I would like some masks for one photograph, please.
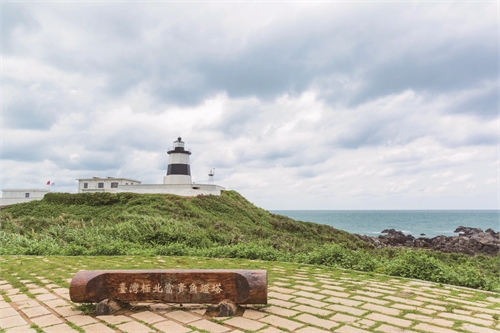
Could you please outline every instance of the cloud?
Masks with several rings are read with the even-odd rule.
[[[160,183],[165,172],[172,141],[181,135],[191,149],[192,172],[195,182],[206,182],[208,169],[216,167],[216,183],[240,191],[252,201],[267,208],[411,208],[414,202],[423,202],[437,209],[440,201],[449,205],[461,193],[468,196],[473,207],[496,206],[496,200],[484,200],[497,190],[491,179],[497,178],[498,108],[498,20],[494,3],[366,3],[196,3],[33,3],[29,5],[5,2],[2,17],[4,33],[2,80],[2,186],[16,187],[43,184],[49,178],[58,182],[60,190],[76,191],[75,179],[94,175],[131,177],[147,183]],[[452,181],[462,175],[472,175],[462,181]]]

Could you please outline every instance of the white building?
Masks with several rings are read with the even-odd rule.
[[[196,184],[192,182],[190,167],[190,158],[191,152],[185,149],[185,144],[180,137],[173,143],[173,148],[167,152],[169,155],[169,162],[167,172],[163,179],[163,184],[142,184],[141,181],[125,178],[116,178],[110,177],[104,178],[94,177],[92,178],[78,179],[78,193],[95,192],[127,192],[149,194],[174,194],[182,196],[195,196],[200,194],[209,195],[207,194],[219,195],[226,188],[213,184]]]
[[[45,194],[50,192],[49,190],[39,189],[2,189],[2,198],[0,198],[0,206],[5,206],[18,203],[22,203],[31,201],[36,200],[41,200]]]
[[[78,193],[91,192],[115,192],[119,185],[134,185],[141,184],[141,181],[125,178],[119,178],[109,177],[105,178],[95,177],[90,178],[78,179]]]

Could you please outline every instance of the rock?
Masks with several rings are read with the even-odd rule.
[[[454,232],[459,232],[459,236],[438,236],[430,239],[421,237],[417,239],[410,235],[406,235],[402,232],[394,229],[386,229],[381,232],[384,234],[377,237],[371,237],[363,235],[355,235],[363,240],[373,245],[377,248],[392,247],[426,248],[451,253],[462,253],[470,255],[480,254],[495,255],[500,251],[500,232],[496,232],[489,228],[485,232],[480,228],[460,226]]]
[[[218,304],[218,312],[217,317],[228,317],[233,316],[236,314],[237,308],[236,304],[233,302],[229,300],[224,300]]]
[[[95,312],[95,316],[108,315],[114,314],[122,309],[126,309],[130,307],[130,304],[118,300],[110,299],[106,299],[98,303]]]

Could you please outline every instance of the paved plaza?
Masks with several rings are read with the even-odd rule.
[[[382,279],[376,276],[372,278],[365,273],[361,279],[354,279],[347,273],[333,277],[324,271],[312,267],[298,268],[291,273],[277,266],[269,270],[270,281],[268,292],[269,305],[247,305],[242,317],[212,318],[205,316],[207,305],[197,304],[163,304],[141,303],[135,309],[119,315],[103,316],[84,315],[70,300],[68,288],[51,281],[50,275],[44,276],[37,274],[31,279],[19,280],[25,287],[15,288],[5,279],[0,279],[0,289],[3,298],[0,302],[0,332],[10,333],[19,332],[40,332],[53,333],[74,332],[97,333],[128,332],[132,333],[151,332],[260,332],[264,333],[285,332],[315,333],[326,332],[351,333],[376,332],[390,333],[411,332],[432,332],[436,333],[459,332],[487,333],[500,331],[500,298],[494,293],[421,281],[388,277]]]

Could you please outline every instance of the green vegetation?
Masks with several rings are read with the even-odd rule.
[[[427,251],[387,248],[380,251],[351,234],[325,225],[296,221],[283,216],[272,214],[253,205],[235,191],[226,191],[220,196],[181,197],[173,195],[144,195],[129,193],[104,193],[82,194],[48,193],[43,200],[9,206],[3,210],[0,219],[0,255],[63,255],[67,256],[134,255],[195,256],[200,257],[257,259],[269,261],[295,262],[407,277],[494,291],[500,290],[498,261],[500,257],[474,256]]]

